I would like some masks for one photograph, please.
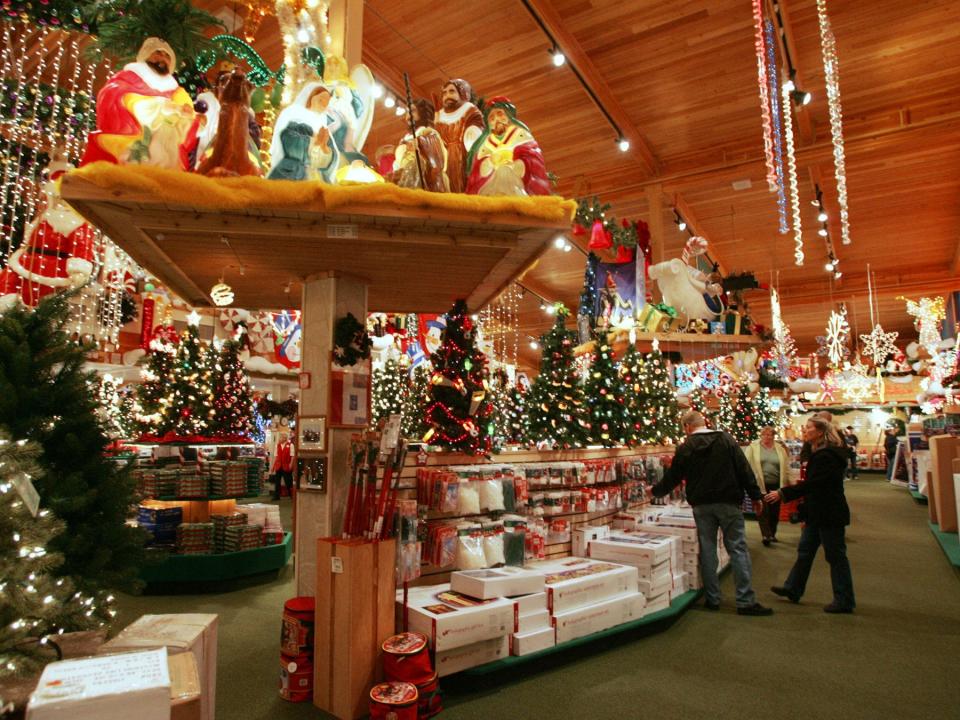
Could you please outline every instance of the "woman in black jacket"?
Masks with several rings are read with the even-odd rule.
[[[804,426],[803,439],[810,444],[812,452],[807,467],[805,481],[767,494],[764,500],[769,503],[804,498],[801,515],[805,522],[798,547],[797,559],[784,585],[771,588],[773,592],[795,603],[802,597],[819,545],[823,545],[825,557],[830,566],[834,600],[823,609],[829,613],[852,613],[856,605],[850,565],[846,555],[845,528],[850,522],[850,514],[844,493],[844,477],[849,454],[833,425],[814,416]]]

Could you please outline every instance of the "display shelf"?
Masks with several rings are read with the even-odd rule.
[[[201,555],[183,555],[171,554],[160,564],[142,568],[140,574],[142,579],[148,583],[222,581],[278,570],[286,565],[292,554],[292,533],[286,532],[282,543],[228,553]]]
[[[960,535],[955,532],[947,532],[941,531],[939,525],[933,522],[929,522],[930,529],[940,545],[943,551],[952,565],[956,567],[960,567]]]
[[[262,497],[267,493],[258,493],[256,494],[233,495],[223,496],[187,497],[179,496],[163,496],[147,497],[143,499],[162,501],[165,502],[200,502],[225,500],[254,499]]]
[[[501,670],[508,669],[535,661],[551,655],[565,652],[571,649],[610,637],[626,633],[641,627],[677,617],[693,604],[702,594],[702,590],[690,590],[671,601],[670,607],[654,612],[639,619],[579,638],[524,656],[511,656],[464,671],[460,675],[469,676],[484,675]]]
[[[918,490],[910,489],[909,492],[916,502],[922,505],[928,505],[928,500],[927,496],[922,494]]]

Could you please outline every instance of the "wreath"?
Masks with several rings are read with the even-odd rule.
[[[341,366],[351,366],[370,357],[372,342],[364,325],[359,322],[351,312],[336,321],[334,329],[334,345],[333,352],[336,363]]]

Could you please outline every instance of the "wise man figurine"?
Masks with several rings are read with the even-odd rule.
[[[441,88],[441,109],[436,119],[436,127],[446,147],[447,157],[447,174],[450,192],[464,193],[468,171],[467,156],[474,144],[483,133],[483,118],[478,108],[470,101],[471,87],[464,79],[450,79]]]
[[[97,161],[105,161],[117,164],[141,164],[181,170],[191,169],[190,153],[196,146],[199,123],[190,97],[173,76],[176,65],[176,56],[170,45],[159,37],[146,38],[139,51],[136,61],[128,64],[119,72],[110,77],[98,94],[96,105],[96,129],[90,133],[88,143],[81,165]]]
[[[508,98],[500,96],[490,99],[485,108],[485,129],[468,156],[471,169],[466,190],[467,194],[517,196],[550,194],[550,183],[541,149],[527,126],[517,118],[516,108]]]
[[[411,115],[415,129],[416,145],[412,134],[407,133],[397,147],[390,179],[399,186],[409,188],[421,188],[433,192],[449,192],[449,184],[446,172],[447,166],[447,151],[442,138],[434,126],[435,111],[431,102],[424,99],[419,99],[412,102]]]

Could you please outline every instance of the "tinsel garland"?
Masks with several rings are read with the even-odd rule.
[[[766,54],[763,21],[762,0],[753,0],[753,14],[755,34],[755,48],[757,60],[758,76],[758,85],[761,111],[764,149],[769,191],[776,192],[777,188],[773,149],[773,134],[770,102],[766,64]]]
[[[789,176],[795,247],[794,252],[796,266],[802,266],[804,262],[801,213],[793,125],[792,115],[793,109],[791,95],[787,85],[782,89],[783,109],[784,135],[786,142],[786,148],[787,168]]]
[[[790,232],[786,203],[784,179],[783,149],[781,128],[779,87],[775,55],[774,29],[771,20],[765,20],[765,35],[767,50],[767,63],[770,91],[769,95],[773,127],[773,139],[774,161],[777,183],[777,201],[780,235]]]
[[[848,214],[848,204],[841,102],[839,83],[839,62],[835,38],[827,13],[826,0],[817,0],[817,6],[826,89],[829,111],[837,187],[842,243],[846,245],[851,243]]]

